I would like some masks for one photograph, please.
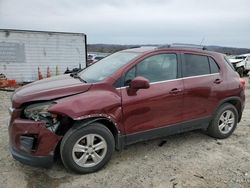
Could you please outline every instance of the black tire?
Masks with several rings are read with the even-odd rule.
[[[241,78],[242,77],[244,76],[244,71],[243,67],[240,67],[236,69],[236,70]]]
[[[208,135],[209,135],[215,138],[222,139],[229,137],[234,131],[237,125],[238,121],[238,113],[237,109],[233,105],[229,103],[224,103],[226,104],[221,105],[219,109],[217,110],[215,115],[214,116],[213,120],[211,121],[209,126],[207,130]],[[227,111],[231,111],[234,115],[235,120],[233,125],[232,126],[231,130],[227,133],[224,133],[219,129],[219,125],[220,117],[223,116],[221,115]]]
[[[245,70],[244,73],[244,75],[248,76],[249,70]]]
[[[73,172],[83,174],[95,172],[99,170],[106,164],[107,164],[111,157],[114,151],[115,145],[114,137],[113,136],[109,129],[102,124],[98,123],[91,123],[91,124],[85,127],[75,129],[73,128],[71,129],[67,132],[62,140],[60,148],[60,152],[62,161],[66,169]],[[78,165],[75,161],[72,154],[74,145],[84,136],[89,134],[93,134],[101,136],[106,142],[106,151],[104,157],[99,163],[94,166],[90,167],[83,167]]]

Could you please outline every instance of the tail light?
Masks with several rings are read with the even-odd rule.
[[[244,79],[240,78],[240,82],[242,85],[244,91],[245,93],[246,87],[246,81]]]

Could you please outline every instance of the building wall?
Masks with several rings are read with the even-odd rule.
[[[79,67],[80,63],[83,69],[86,65],[85,38],[84,34],[65,33],[45,32],[19,31],[14,31],[12,30],[7,32],[3,30],[0,30],[0,73],[5,74],[8,79],[14,79],[18,82],[34,81],[38,79],[38,68],[39,66],[43,76],[46,77],[47,71],[47,67],[49,66],[52,76],[56,74],[56,66],[58,66],[59,73],[63,74],[67,67],[70,69]]]

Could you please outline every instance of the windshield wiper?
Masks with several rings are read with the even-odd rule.
[[[74,78],[78,79],[83,82],[86,83],[88,82],[84,80],[76,73],[78,72],[74,73],[71,73],[70,76]]]

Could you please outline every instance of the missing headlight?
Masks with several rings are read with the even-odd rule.
[[[49,115],[49,112],[47,111],[50,106],[54,104],[51,102],[44,102],[42,103],[38,103],[32,104],[28,106],[24,109],[24,114],[26,118],[36,120],[34,121],[38,121],[40,116],[41,116],[45,117]]]
[[[53,114],[51,114],[48,110],[49,107],[55,103],[51,102],[46,102],[33,104],[28,106],[24,109],[24,114],[26,118],[36,121],[41,121],[45,122],[46,126],[50,131],[55,132],[59,126],[60,122],[59,123],[57,115]]]

